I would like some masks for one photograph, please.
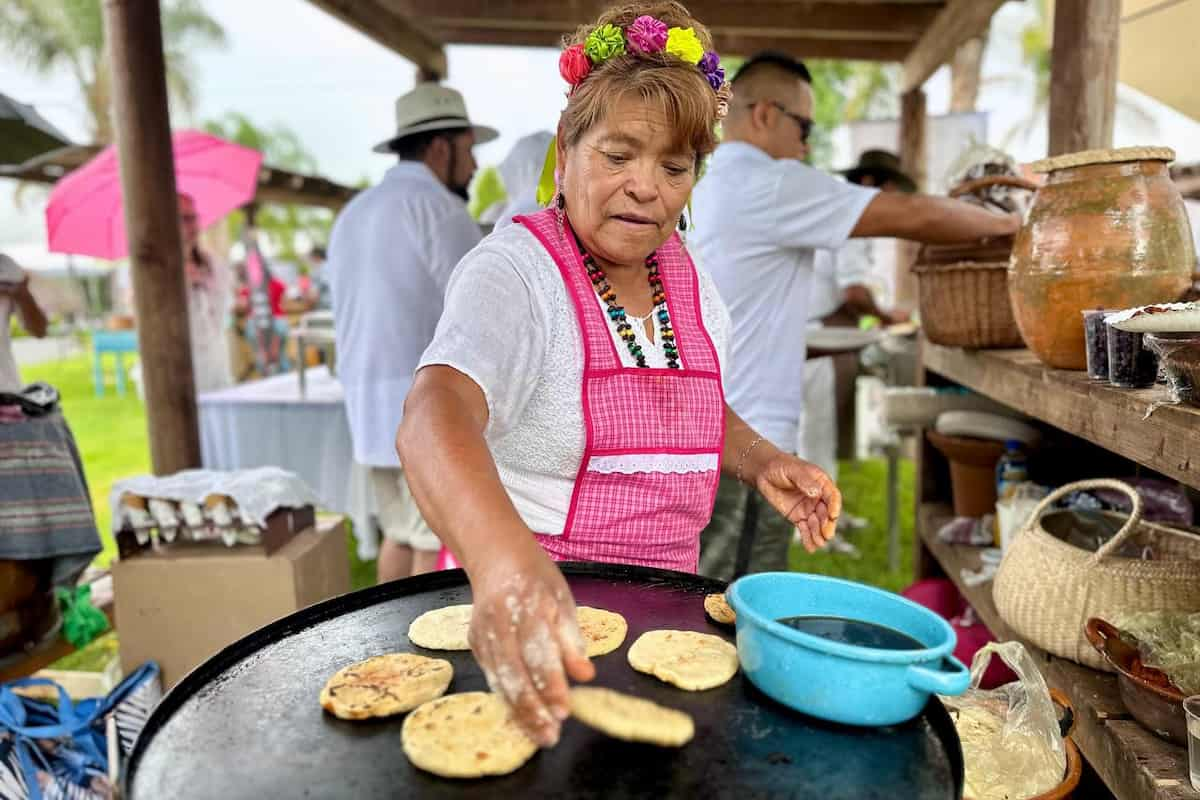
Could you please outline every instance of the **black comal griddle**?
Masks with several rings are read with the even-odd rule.
[[[488,689],[470,652],[429,652],[408,642],[410,621],[430,609],[471,601],[470,589],[462,570],[439,572],[374,587],[318,604],[271,624],[225,649],[182,680],[154,711],[132,753],[125,774],[126,795],[133,800],[274,798],[643,797],[715,798],[804,797],[826,800],[957,800],[962,794],[963,764],[959,741],[948,713],[935,698],[917,719],[898,727],[875,729],[844,727],[809,718],[779,705],[755,689],[740,673],[726,685],[704,692],[686,692],[631,669],[625,656],[630,645],[644,631],[665,628],[697,630],[733,639],[733,632],[706,619],[702,603],[705,594],[725,588],[719,582],[683,573],[620,565],[568,564],[562,566],[578,603],[619,612],[630,624],[626,641],[617,651],[594,659],[599,684],[689,712],[697,722],[695,740],[678,750],[612,740],[573,720],[566,721],[559,745],[541,752],[511,776],[467,781],[443,779],[413,768],[400,748],[403,716],[368,722],[341,721],[323,712],[317,699],[327,677],[352,662],[387,652],[410,651],[449,659],[455,668],[450,693]]]

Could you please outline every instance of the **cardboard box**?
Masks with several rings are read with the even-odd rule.
[[[114,563],[115,625],[118,633],[122,668],[128,673],[149,659],[160,663],[164,690],[172,686],[195,667],[231,643],[274,620],[318,602],[351,590],[345,525],[342,517],[321,518],[315,527],[298,534],[270,556],[261,546],[227,548],[218,544],[183,543],[160,552],[146,551]]]

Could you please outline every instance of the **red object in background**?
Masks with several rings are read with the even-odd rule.
[[[268,285],[268,294],[272,315],[276,317],[281,317],[285,316],[282,306],[282,301],[286,291],[286,286],[284,282],[276,278],[272,277]],[[249,287],[243,286],[238,289],[239,299],[248,305],[250,292]]]
[[[956,633],[957,641],[954,656],[969,667],[977,651],[996,638],[984,624],[980,622],[969,604],[950,580],[942,578],[920,580],[901,592],[903,596],[936,613],[948,621]],[[1016,675],[998,658],[992,658],[981,682],[980,689],[992,689],[1018,679]]]

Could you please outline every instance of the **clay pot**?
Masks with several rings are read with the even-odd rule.
[[[954,514],[959,517],[980,517],[994,512],[997,497],[995,469],[1006,448],[1004,444],[995,441],[955,436],[947,436],[931,430],[925,433],[930,443],[948,459],[950,467]]]
[[[1175,155],[1168,148],[1127,148],[1113,151],[1092,151],[1053,158],[1033,165],[1036,171],[1048,173],[1047,181],[1038,191],[1025,223],[1016,238],[1009,267],[1009,291],[1017,324],[1027,345],[1045,363],[1054,368],[1078,370],[1086,369],[1085,341],[1081,311],[1099,308],[1118,309],[1175,300],[1188,289],[1196,259],[1184,203],[1166,168]]]

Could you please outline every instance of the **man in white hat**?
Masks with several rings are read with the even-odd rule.
[[[396,135],[374,148],[376,152],[396,154],[399,159],[378,185],[358,194],[338,216],[331,235],[326,266],[333,300],[340,380],[343,385],[356,462],[370,467],[383,540],[376,570],[380,582],[433,570],[441,544],[422,518],[404,480],[394,443],[415,366],[432,338],[443,307],[444,290],[454,266],[480,240],[480,229],[466,211],[467,187],[476,168],[472,146],[497,138],[496,130],[471,124],[461,94],[434,83],[423,83],[396,101]]]

